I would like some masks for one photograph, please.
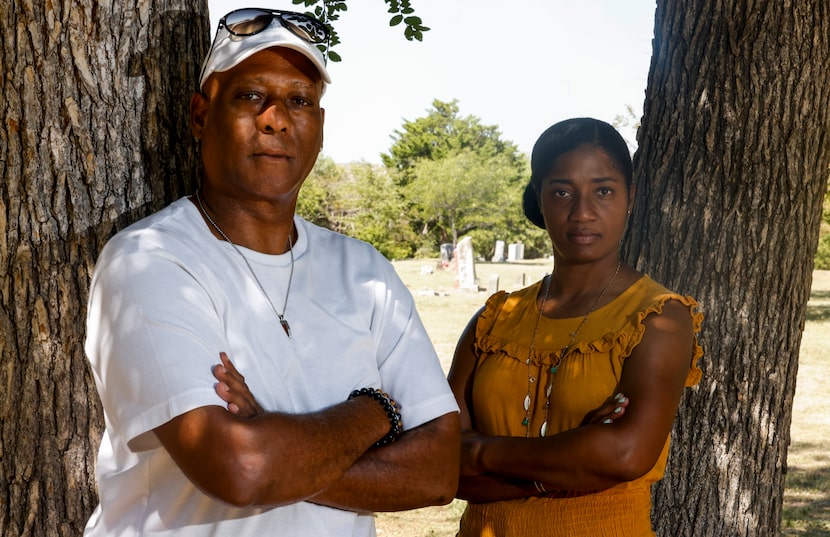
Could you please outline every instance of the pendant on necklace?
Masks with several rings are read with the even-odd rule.
[[[291,338],[291,330],[288,321],[281,315],[279,315],[279,321],[283,329],[288,337]]]

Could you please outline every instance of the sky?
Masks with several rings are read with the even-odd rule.
[[[570,117],[588,116],[611,122],[630,106],[640,118],[651,54],[655,0],[411,0],[411,5],[429,29],[422,42],[405,40],[402,25],[390,28],[384,0],[351,0],[335,25],[341,41],[335,49],[343,59],[327,66],[332,80],[321,103],[326,110],[323,154],[342,164],[352,162],[380,163],[380,153],[388,153],[395,130],[401,130],[404,122],[427,116],[435,99],[446,102],[457,100],[461,117],[476,116],[483,125],[497,125],[503,139],[515,143],[521,151],[529,154],[537,137],[551,124]],[[223,14],[240,7],[265,7],[297,11],[305,10],[287,0],[208,0],[213,33]],[[622,134],[633,143],[633,130]]]

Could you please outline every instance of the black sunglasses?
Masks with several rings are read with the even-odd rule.
[[[243,8],[228,13],[219,21],[219,28],[225,27],[230,34],[240,37],[251,36],[266,30],[276,18],[282,26],[298,37],[310,43],[319,45],[327,42],[329,38],[329,29],[323,23],[309,15],[293,12],[260,8]]]

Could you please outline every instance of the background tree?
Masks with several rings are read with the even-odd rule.
[[[93,467],[103,427],[100,405],[83,351],[85,305],[92,266],[104,242],[118,229],[192,190],[196,180],[196,148],[187,126],[187,101],[196,84],[199,62],[182,62],[180,58],[198,56],[207,49],[208,21],[202,1],[150,2],[127,0],[109,3],[105,10],[96,0],[65,2],[0,2],[0,72],[0,261],[0,492],[0,536],[78,536],[97,501]]]
[[[629,147],[630,152],[635,152],[637,148],[636,139],[636,134],[640,124],[640,115],[636,113],[633,105],[626,105],[624,112],[616,115],[614,119],[611,123],[621,134]]]
[[[302,195],[298,198],[296,210],[298,214],[314,224],[333,230],[340,231],[343,214],[349,210],[346,206],[344,191],[346,187],[346,177],[341,168],[331,158],[321,155],[302,187]]]
[[[353,179],[351,183],[351,203],[352,209],[344,218],[343,227],[344,233],[370,243],[389,259],[401,259],[411,257],[414,252],[418,238],[412,230],[410,223],[410,216],[407,204],[393,180],[384,168],[365,163],[348,165],[347,172]]]
[[[705,351],[702,385],[687,394],[675,427],[667,478],[658,485],[654,513],[660,536],[761,536],[779,534],[789,434],[799,352],[830,160],[830,5],[826,0],[775,2],[704,0],[657,0],[654,48],[634,170],[640,187],[626,249],[628,258],[667,286],[697,296],[706,316],[702,338]]]
[[[521,186],[527,179],[527,157],[520,152],[514,143],[503,139],[497,126],[482,125],[480,119],[474,116],[460,117],[457,100],[446,103],[436,99],[424,117],[404,122],[401,129],[395,131],[389,153],[381,155],[383,162],[391,171],[408,202],[413,231],[422,238],[418,250],[433,256],[441,242],[456,242],[460,234],[471,232],[476,248],[481,252],[489,252],[496,239],[510,240],[527,240],[528,253],[538,252],[547,239],[524,218],[518,205],[521,199]],[[488,178],[487,166],[494,166]],[[498,206],[496,210],[478,210]],[[454,236],[452,220],[457,224]]]
[[[390,260],[410,257],[414,252],[418,238],[411,229],[408,209],[398,187],[384,168],[364,163],[339,165],[329,158],[321,155],[303,186],[297,205],[297,214],[320,226],[369,242]]]
[[[404,190],[423,223],[422,235],[433,237],[431,252],[435,252],[439,243],[452,243],[455,247],[460,235],[476,230],[493,232],[488,237],[506,230],[506,220],[516,216],[515,211],[505,211],[512,200],[520,199],[523,183],[523,168],[516,169],[507,158],[502,155],[481,158],[469,149],[464,149],[435,160],[424,158],[417,160],[411,171],[412,179]],[[493,243],[475,241],[479,247]]]
[[[501,133],[496,125],[485,126],[481,124],[480,119],[474,116],[460,117],[457,99],[448,103],[435,99],[427,115],[412,121],[405,121],[401,130],[396,130],[392,136],[393,143],[388,154],[381,154],[383,164],[399,173],[398,183],[404,186],[412,180],[412,169],[420,159],[438,160],[463,150],[469,150],[483,159],[500,155],[508,159],[517,167],[522,166],[524,158],[514,143],[501,139]]]

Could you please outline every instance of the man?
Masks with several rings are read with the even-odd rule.
[[[87,535],[219,535],[366,536],[375,534],[372,511],[406,509],[451,501],[458,476],[459,428],[456,405],[409,294],[389,263],[369,245],[311,225],[294,214],[298,193],[322,146],[324,112],[319,103],[329,78],[319,44],[326,43],[327,29],[312,17],[284,12],[247,8],[225,16],[204,65],[198,93],[191,100],[191,129],[201,146],[204,174],[200,190],[114,236],[99,258],[90,291],[87,350],[105,412],[106,428],[97,466],[100,504],[87,525]],[[228,371],[239,371],[264,411],[251,418],[228,411],[216,392],[212,370],[221,356]]]

